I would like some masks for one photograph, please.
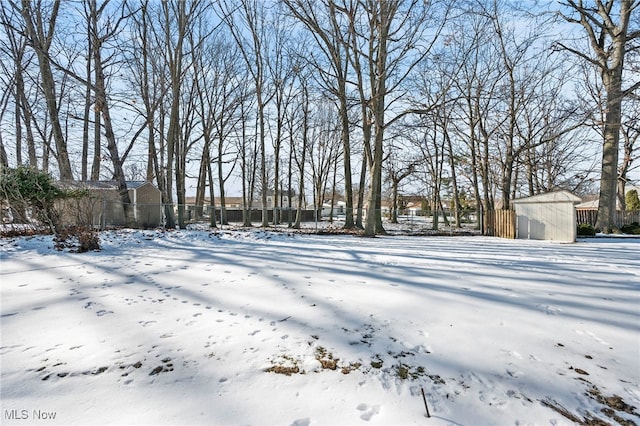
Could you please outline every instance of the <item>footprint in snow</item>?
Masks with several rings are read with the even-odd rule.
[[[357,406],[358,410],[362,412],[360,418],[366,421],[369,421],[372,417],[380,412],[380,407],[379,405],[375,405],[371,407],[370,407],[366,404],[362,403]]]
[[[555,306],[549,305],[540,304],[536,305],[536,308],[548,315],[557,315],[561,313],[562,311],[561,309]]]

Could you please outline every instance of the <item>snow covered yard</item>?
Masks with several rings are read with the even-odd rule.
[[[482,237],[377,237],[294,235],[267,232],[147,231],[120,231],[101,234],[102,251],[80,254],[54,251],[51,237],[1,239],[1,424],[160,424],[273,425],[360,424],[481,425],[568,424],[598,420],[613,424],[640,424],[640,239],[591,239],[568,245],[545,242],[504,240]],[[426,418],[421,389],[425,392],[432,418]]]

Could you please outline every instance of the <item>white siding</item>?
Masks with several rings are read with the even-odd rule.
[[[577,233],[576,224],[575,202],[579,199],[566,191],[560,191],[555,193],[544,194],[524,199],[514,201],[516,216],[516,238],[523,239],[550,240],[564,242],[575,242]]]

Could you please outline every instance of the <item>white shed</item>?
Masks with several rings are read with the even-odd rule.
[[[519,199],[513,201],[516,214],[516,238],[521,239],[550,240],[565,242],[575,242],[577,233],[575,205],[581,202],[580,198],[567,191],[561,190]]]

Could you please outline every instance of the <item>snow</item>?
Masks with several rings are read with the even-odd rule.
[[[370,239],[347,235],[314,235],[261,231],[118,231],[101,233],[102,251],[82,254],[55,250],[50,236],[1,239],[1,324],[0,351],[2,424],[73,424],[358,425],[482,425],[573,424],[569,418],[640,422],[640,240],[595,238],[568,244],[471,236],[447,237],[386,236]],[[427,418],[421,391],[425,391],[431,418]]]

